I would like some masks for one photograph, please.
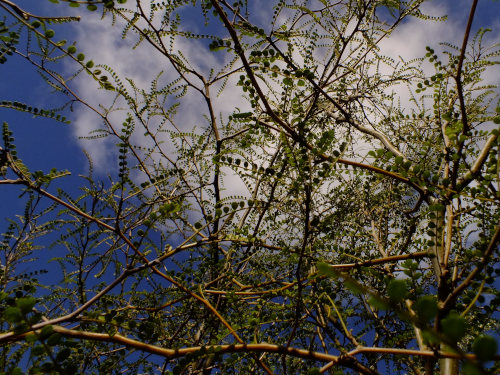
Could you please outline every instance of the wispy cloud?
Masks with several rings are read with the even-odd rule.
[[[150,83],[160,71],[164,71],[164,81],[170,81],[177,77],[166,58],[145,43],[133,50],[131,49],[137,39],[131,34],[130,38],[122,39],[120,25],[112,27],[110,20],[101,20],[97,14],[86,14],[77,27],[78,48],[97,63],[110,66],[123,79],[127,77],[132,79],[138,87],[146,90],[150,87]],[[404,23],[389,37],[381,43],[381,53],[397,60],[401,58],[406,61],[423,56],[427,44],[439,51],[439,42],[444,41],[459,45],[463,36],[464,27],[463,12],[454,12],[450,2],[430,1],[424,5],[424,13],[442,15],[450,13],[450,18],[445,22],[431,22],[415,18],[410,19]],[[194,68],[207,75],[211,69],[217,70],[229,61],[224,53],[214,54],[208,51],[208,41],[203,39],[197,40],[178,39],[174,48],[180,50]],[[202,96],[191,88],[187,95],[181,99],[176,118],[176,125],[183,130],[199,129],[208,126],[204,117],[208,112]],[[235,85],[237,80],[231,79],[220,96],[214,99],[216,115],[225,118],[238,107],[244,110],[248,108],[248,103],[242,96],[241,89]],[[109,106],[114,99],[114,93],[96,89],[99,84],[88,77],[76,80],[78,92],[94,106]],[[77,113],[75,135],[86,136],[91,131],[101,126],[98,118],[83,110]],[[83,141],[82,146],[88,149],[101,167],[116,163],[110,157],[109,147],[103,147],[102,143]],[[269,24],[272,13],[267,2],[258,1],[250,3],[250,10],[258,23]],[[410,96],[407,89],[402,86],[393,89],[404,107],[410,104]],[[110,114],[110,120],[119,124],[124,118],[125,110]],[[180,26],[186,30],[192,26],[194,31],[203,32],[203,26],[187,23]],[[492,72],[485,77],[497,84],[499,75]],[[497,33],[488,38],[492,40],[499,38]],[[137,142],[145,142],[144,137],[138,136]],[[216,87],[211,91],[215,98]],[[117,105],[125,108],[125,102]]]

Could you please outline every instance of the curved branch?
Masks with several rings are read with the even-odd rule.
[[[410,349],[367,347],[359,347],[353,350],[346,355],[339,356],[325,353],[308,350],[265,343],[199,346],[171,349],[145,343],[122,335],[118,333],[113,335],[106,333],[99,333],[69,329],[59,326],[53,326],[53,331],[67,337],[96,341],[116,343],[161,356],[170,359],[180,358],[197,352],[214,353],[270,353],[283,354],[299,358],[342,365],[359,369],[360,371],[367,370],[371,373],[373,372],[359,364],[353,364],[354,355],[369,353],[396,355],[417,356],[431,358],[465,358],[473,361],[476,357],[474,354],[468,354],[462,355],[450,352]],[[32,331],[17,335],[12,336],[9,341],[17,341],[34,332]],[[497,354],[496,359],[500,359]]]
[[[457,286],[444,302],[442,309],[444,310],[453,303],[463,290],[469,286],[474,279],[484,268],[488,264],[490,257],[500,244],[500,224],[496,229],[496,230],[487,248],[483,253],[483,257],[480,264],[475,268],[461,284]]]
[[[69,20],[77,21],[81,20],[79,16],[62,17],[48,17],[38,16],[27,11],[21,8],[16,4],[8,0],[0,0],[0,6],[1,6],[8,11],[7,7],[10,7],[14,12],[25,20],[29,20],[31,18],[35,18],[40,20],[59,21],[71,21]]]
[[[469,127],[467,117],[465,102],[463,94],[463,89],[461,80],[461,76],[464,59],[471,28],[478,0],[474,0],[471,8],[466,28],[462,45],[455,78],[457,87],[457,91],[459,99],[461,111],[462,121],[464,129],[464,134],[468,133]]]

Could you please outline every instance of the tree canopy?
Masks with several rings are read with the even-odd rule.
[[[458,42],[435,35],[414,59],[387,52],[392,39],[403,27],[427,27],[447,20],[424,0],[282,0],[276,1],[176,0],[154,1],[98,0],[48,0],[55,5],[45,8],[14,1],[0,0],[0,64],[27,62],[46,84],[44,92],[58,103],[54,106],[0,97],[0,117],[13,110],[20,122],[39,122],[42,117],[74,127],[87,115],[93,128],[86,128],[80,144],[87,149],[88,174],[77,176],[61,169],[34,170],[15,146],[24,143],[16,121],[3,122],[0,162],[0,191],[16,191],[26,208],[3,221],[0,248],[0,374],[29,374],[321,374],[477,374],[498,373],[498,252],[500,241],[500,104],[497,89],[489,78],[499,61],[500,47],[489,39],[490,29],[472,27],[478,7],[492,7],[493,2],[469,0]],[[123,44],[108,49],[117,66],[81,47],[103,43],[104,33],[123,37]],[[125,69],[132,60],[143,67],[135,77]]]

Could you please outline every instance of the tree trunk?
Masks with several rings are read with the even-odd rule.
[[[449,280],[449,273],[446,267],[444,259],[445,255],[445,238],[447,234],[445,232],[445,210],[439,210],[434,212],[436,216],[434,220],[436,227],[434,228],[435,232],[433,251],[435,257],[432,261],[438,287],[438,300],[439,304],[445,301],[449,293],[449,288],[448,284]],[[439,361],[439,371],[440,375],[458,375],[459,364],[458,359],[452,358],[441,358]],[[441,320],[446,313],[439,311],[437,319]],[[446,350],[445,346],[441,344],[441,350]],[[438,321],[436,327],[440,328],[440,322]],[[436,200],[431,203],[436,203],[439,201]]]
[[[440,374],[443,375],[457,375],[459,374],[458,367],[458,359],[454,358],[443,358],[439,360]]]

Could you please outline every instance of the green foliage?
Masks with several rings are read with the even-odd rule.
[[[15,45],[19,43],[19,33],[7,25],[4,20],[0,20],[0,64],[4,64],[7,60],[7,56],[12,55],[16,49]]]
[[[389,297],[392,301],[399,302],[406,298],[408,293],[407,288],[406,282],[403,280],[401,280],[394,279],[389,281],[388,288],[388,293]]]
[[[441,321],[443,332],[447,337],[454,341],[460,340],[465,334],[465,319],[459,316],[456,311],[452,311],[448,316]]]
[[[312,368],[307,371],[307,374],[310,375],[317,375],[321,374],[320,369],[318,368]]]
[[[16,101],[10,101],[2,100],[0,103],[0,108],[8,108],[13,109],[17,111],[29,113],[36,117],[44,117],[53,119],[61,122],[66,124],[70,124],[72,122],[69,120],[67,118],[59,113],[60,109],[42,109],[35,107],[31,106],[27,104]]]
[[[497,341],[494,337],[487,335],[479,335],[474,341],[472,348],[474,353],[477,355],[480,361],[488,361],[493,360],[498,350],[498,346]]]
[[[435,297],[430,295],[428,296],[423,296],[418,299],[416,305],[415,309],[420,319],[425,322],[435,318],[438,311],[437,301]]]
[[[387,373],[435,373],[448,360],[469,374],[494,372],[499,294],[497,290],[500,207],[498,90],[486,81],[500,54],[499,46],[486,46],[486,28],[471,34],[467,49],[437,40],[421,52],[423,58],[407,61],[384,55],[382,42],[414,16],[431,23],[444,18],[422,14],[422,1],[319,0],[314,6],[308,1],[274,1],[260,4],[271,20],[265,26],[244,0],[230,5],[217,0],[140,2],[48,0],[94,23],[97,10],[112,35],[122,36],[131,48],[129,64],[138,61],[143,69],[140,78],[120,76],[121,68],[107,65],[96,52],[83,46],[66,24],[77,17],[42,17],[0,0],[0,63],[9,62],[14,53],[30,62],[53,91],[65,98],[57,109],[36,108],[9,98],[0,101],[2,108],[44,117],[67,123],[86,109],[100,120],[85,140],[111,157],[108,164],[89,158],[89,172],[64,184],[59,179],[70,172],[37,170],[21,160],[15,145],[24,140],[15,123],[3,124],[0,154],[0,187],[17,186],[26,209],[8,220],[0,244],[0,373],[206,373],[243,374],[264,373],[317,374],[325,364],[332,373],[370,373],[387,367]],[[81,89],[81,81],[95,85],[110,101],[96,104]],[[153,59],[161,59],[162,72],[152,72],[150,85],[143,84]],[[404,104],[402,88],[408,88],[410,105]],[[31,269],[48,261],[51,271]],[[442,353],[454,353],[451,359],[437,358]]]

